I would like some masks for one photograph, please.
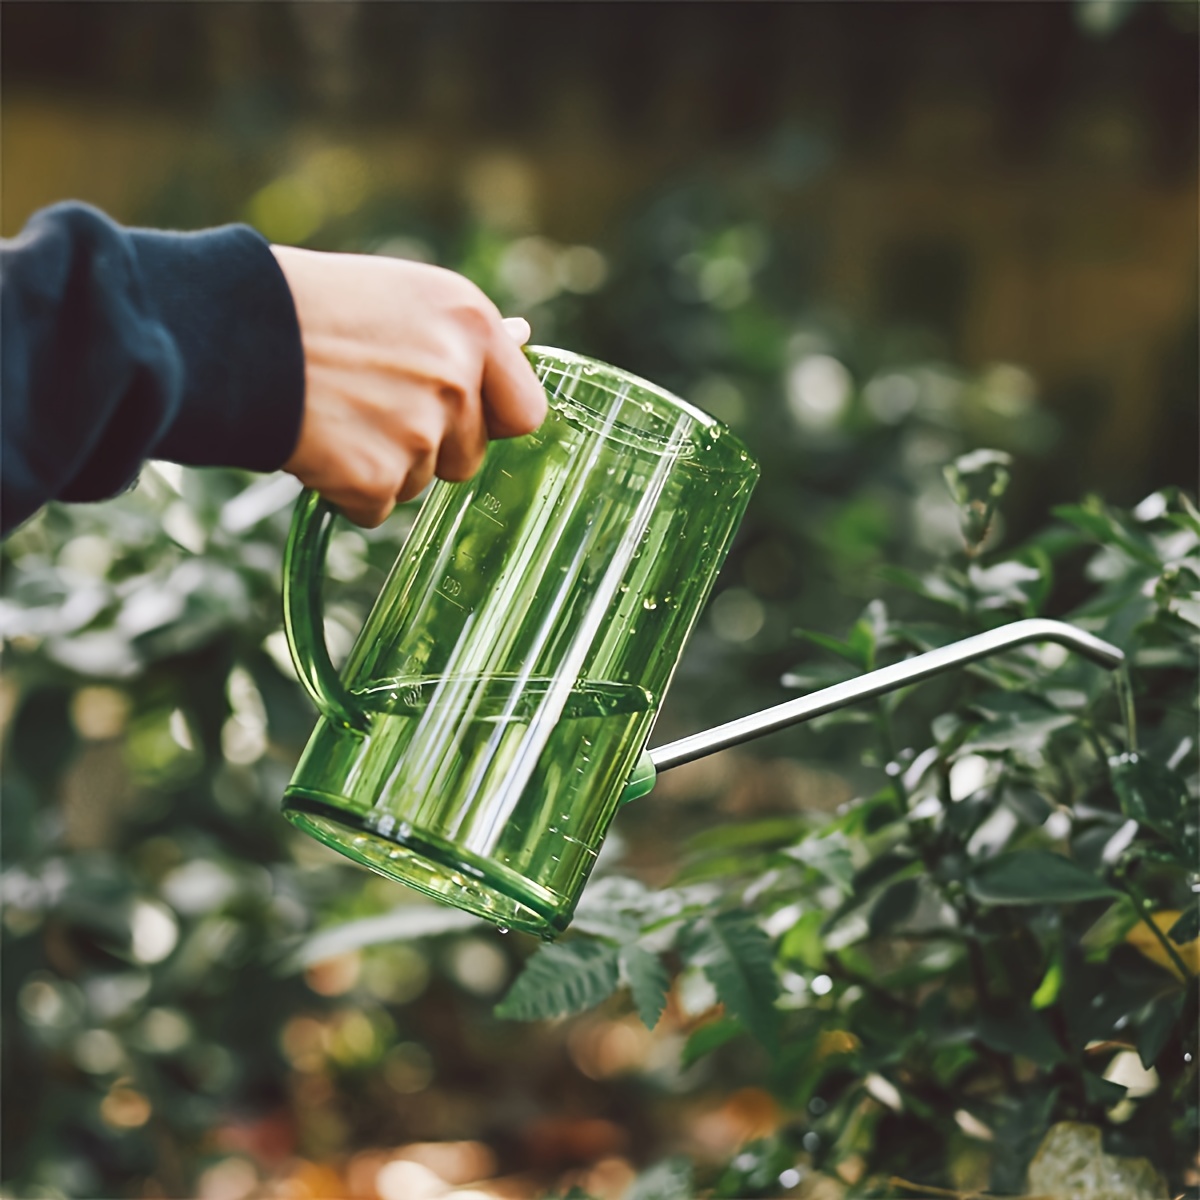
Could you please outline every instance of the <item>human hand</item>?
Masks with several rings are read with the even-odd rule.
[[[535,430],[545,417],[546,403],[541,385],[519,348],[529,338],[529,326],[523,319],[502,320],[496,307],[474,284],[454,272],[422,263],[365,255],[323,253],[282,246],[271,247],[293,294],[305,356],[306,399],[299,440],[284,468],[339,508],[352,522],[372,528],[383,522],[397,502],[415,497],[434,477],[457,481],[469,479],[481,464],[489,438],[517,436]]]

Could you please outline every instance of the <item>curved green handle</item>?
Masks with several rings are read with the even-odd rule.
[[[325,640],[321,591],[324,563],[336,511],[313,490],[307,488],[297,500],[284,556],[283,577],[284,626],[292,659],[302,683],[325,719],[344,728],[365,732],[369,727],[369,716],[357,706],[333,666]]]

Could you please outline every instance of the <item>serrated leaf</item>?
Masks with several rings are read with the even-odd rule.
[[[778,994],[778,982],[774,973],[771,941],[748,915],[737,913],[728,913],[711,918],[705,917],[692,922],[681,934],[680,947],[686,962],[700,968],[713,985],[729,1013],[738,1020],[765,1045],[772,1048],[776,1043],[776,1015],[774,1004]]]
[[[982,903],[990,905],[1019,905],[1049,903],[1067,903],[1114,896],[1120,894],[1104,881],[1065,857],[1048,851],[1028,850],[1005,853],[984,863],[973,871],[966,881],[967,890]]]
[[[681,1053],[681,1066],[686,1069],[700,1059],[730,1041],[746,1032],[743,1026],[737,1021],[727,1018],[722,1018],[702,1025],[690,1035]]]
[[[659,956],[634,943],[630,943],[621,947],[619,954],[619,966],[621,978],[629,987],[640,1018],[649,1030],[655,1027],[665,1006],[670,979],[665,965]]]
[[[618,951],[616,947],[593,941],[578,940],[543,947],[531,957],[507,994],[494,1010],[496,1016],[506,1019],[533,1021],[569,1015],[595,1006],[612,994],[618,985]]]

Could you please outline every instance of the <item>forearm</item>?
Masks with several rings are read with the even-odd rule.
[[[124,229],[88,207],[71,203],[37,213],[20,236],[0,248],[0,395],[2,406],[3,471],[0,522],[6,533],[50,499],[91,500],[114,494],[132,481],[145,458],[160,457],[195,465],[230,465],[262,470],[279,468],[295,448],[304,401],[303,351],[289,289],[266,243],[248,227],[230,227],[198,234],[167,234]]]

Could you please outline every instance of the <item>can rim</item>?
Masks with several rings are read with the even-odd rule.
[[[621,384],[645,393],[688,417],[704,432],[706,443],[728,447],[735,457],[732,465],[756,476],[761,471],[758,461],[740,437],[715,417],[659,385],[622,368],[575,352],[553,347],[537,345],[525,347],[525,352],[536,369],[541,367],[569,372],[573,368],[595,372],[604,377],[590,380],[593,385],[616,396],[621,393],[612,385]],[[546,389],[549,400],[571,405],[599,417],[604,416],[573,395],[557,394]],[[665,439],[647,430],[632,430],[628,431],[643,440],[665,443]]]

